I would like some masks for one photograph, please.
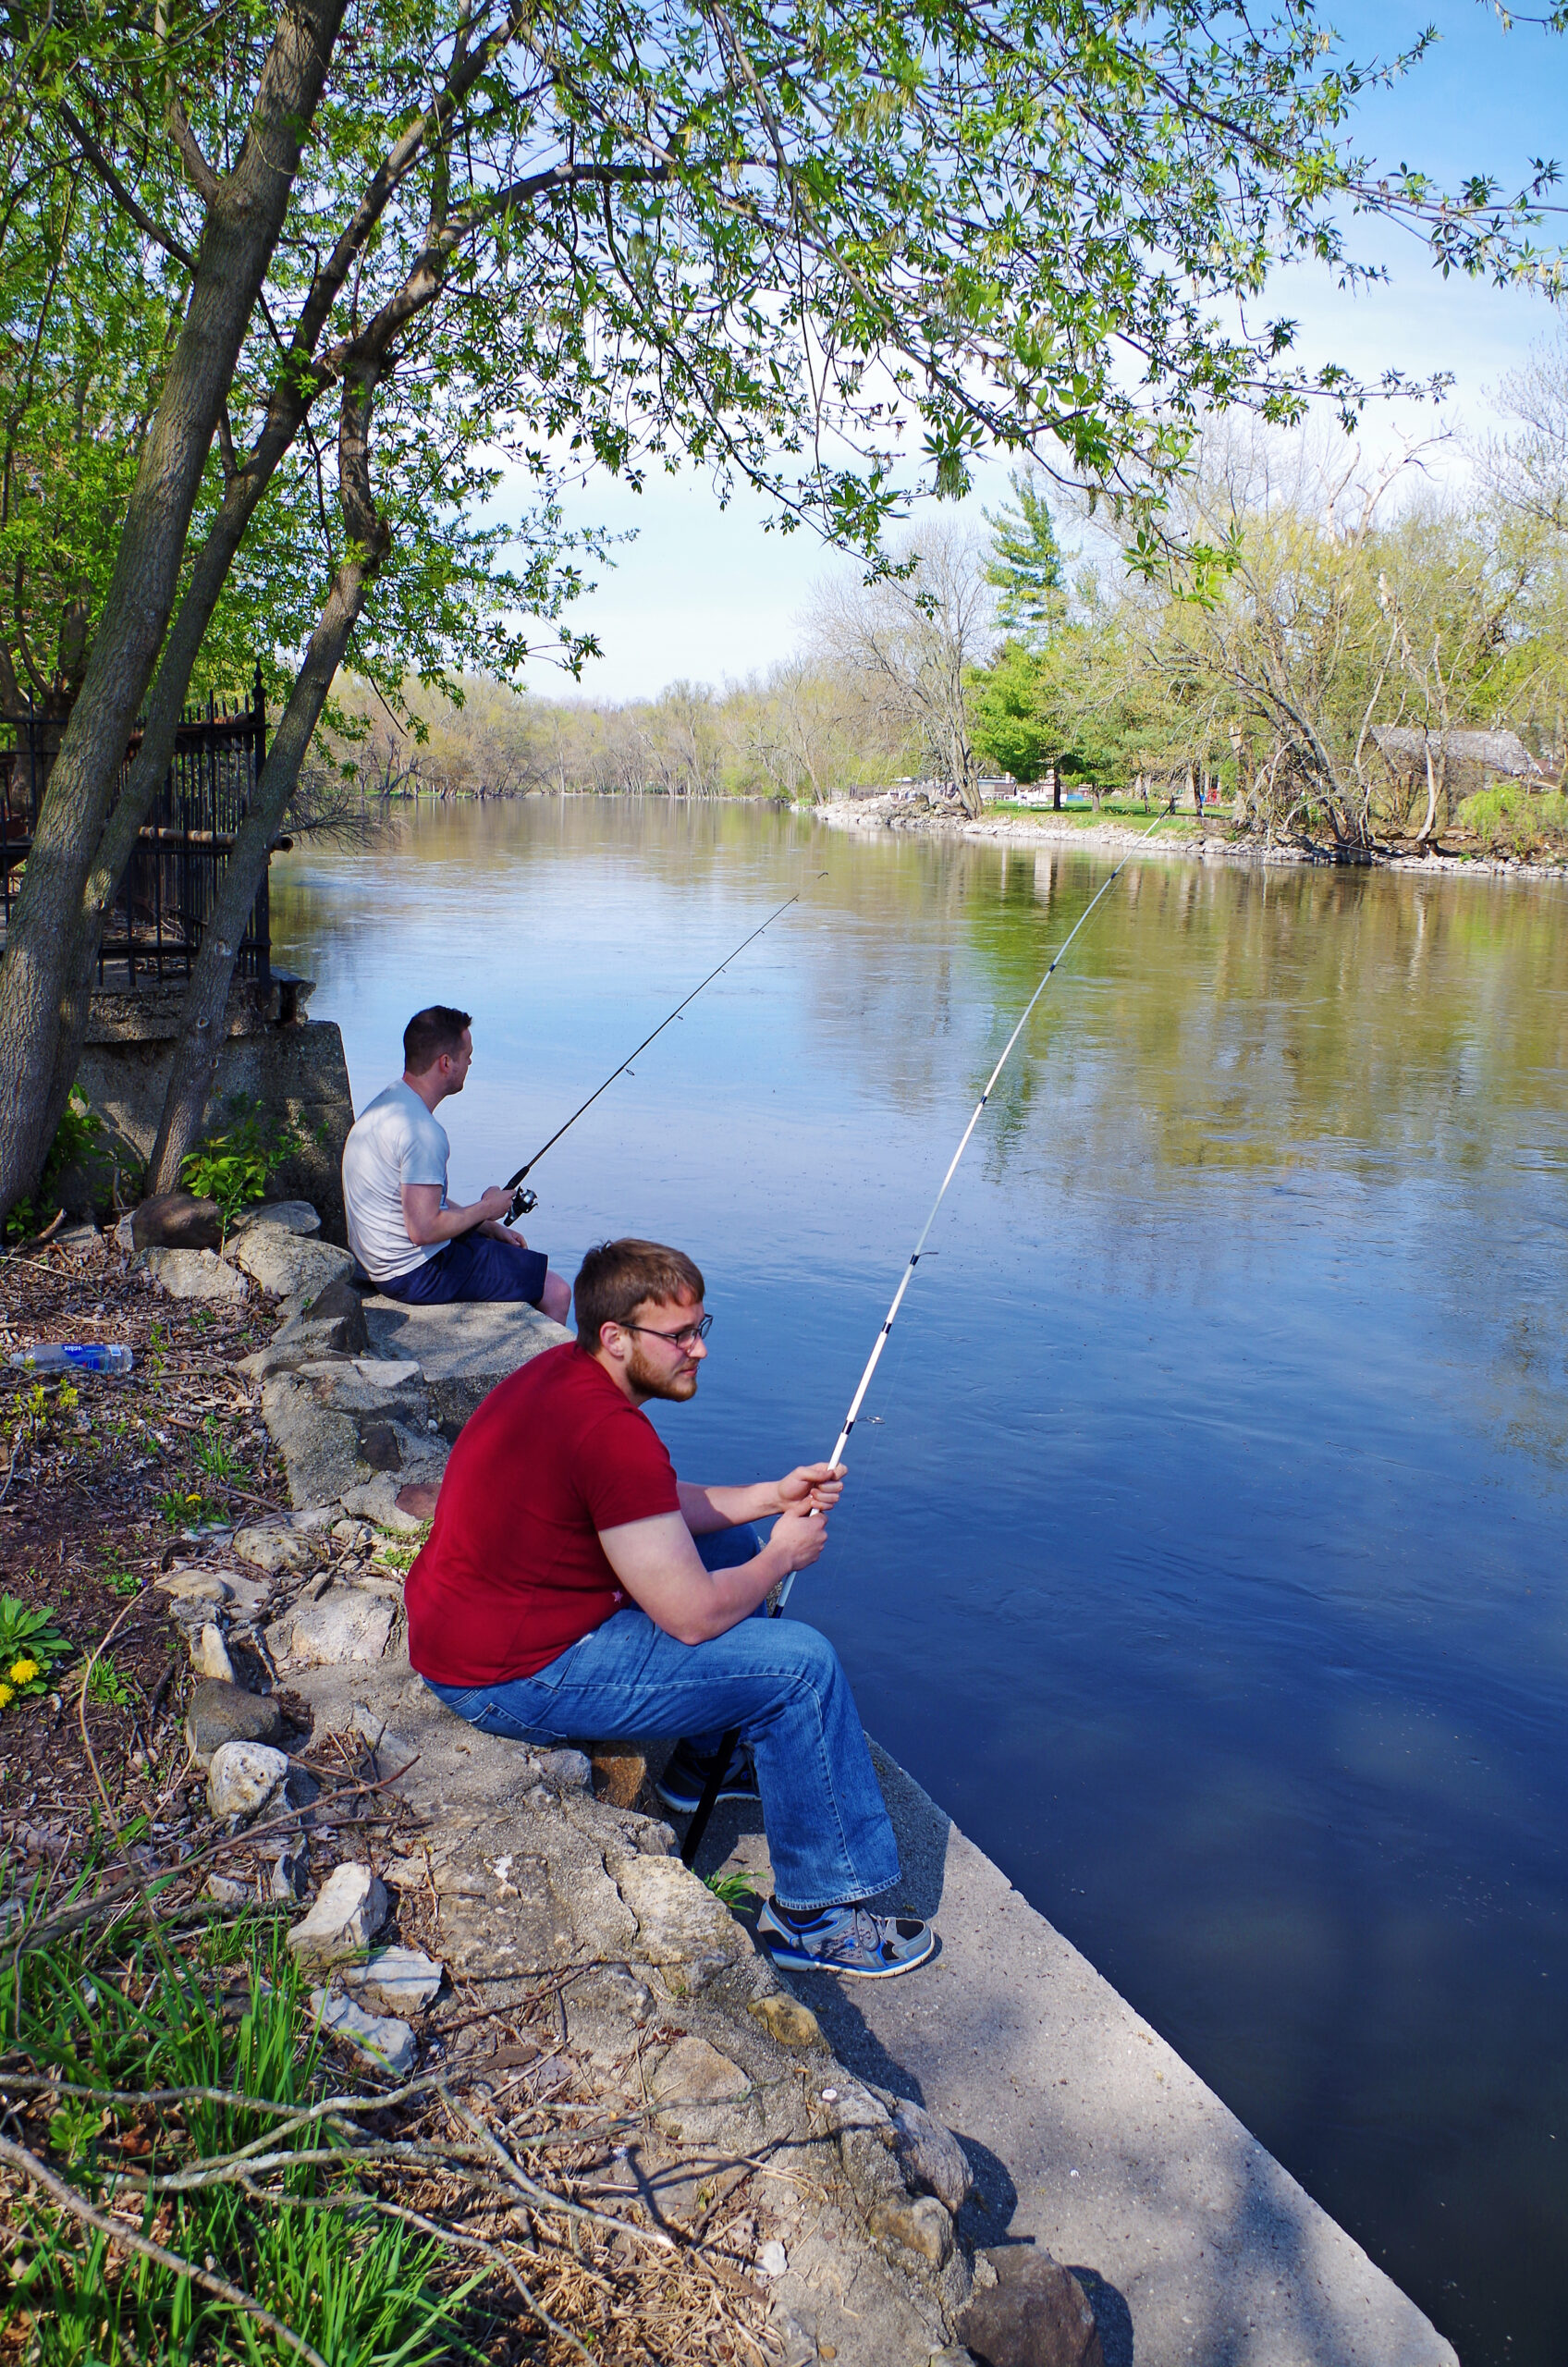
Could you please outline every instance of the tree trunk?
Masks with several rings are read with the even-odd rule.
[[[190,521],[219,415],[279,233],[347,0],[299,0],[279,19],[240,156],[210,198],[188,311],[141,457],[98,632],[42,808],[0,971],[0,1072],[14,1082],[0,1106],[0,1214],[35,1183],[68,1096],[84,1033],[91,972],[79,960],[79,925],[88,877],[175,598]]]
[[[369,435],[372,398],[384,368],[379,363],[344,389],[340,411],[339,482],[349,552],[337,571],[222,877],[218,897],[204,932],[184,1005],[158,1134],[149,1164],[148,1190],[154,1194],[177,1189],[181,1163],[197,1137],[221,1056],[228,995],[239,947],[266,870],[269,853],[334,680],[390,542],[390,531],[374,511],[369,486]]]

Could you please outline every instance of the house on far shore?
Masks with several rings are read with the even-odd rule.
[[[1425,779],[1428,753],[1434,771],[1441,775],[1451,794],[1466,794],[1484,788],[1491,776],[1522,781],[1528,788],[1546,791],[1558,784],[1513,730],[1456,730],[1428,733],[1421,728],[1373,726],[1370,736],[1391,774]]]

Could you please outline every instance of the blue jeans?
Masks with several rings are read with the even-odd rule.
[[[897,1847],[848,1682],[830,1643],[803,1623],[755,1613],[717,1638],[688,1647],[661,1631],[641,1609],[628,1606],[533,1675],[471,1688],[435,1684],[431,1688],[459,1715],[484,1731],[549,1748],[582,1739],[684,1735],[697,1751],[716,1750],[725,1733],[735,1728],[753,1751],[778,1902],[798,1910],[851,1903],[884,1891],[899,1878]],[[705,1566],[714,1570],[748,1562],[759,1548],[753,1530],[743,1526],[694,1539]]]
[[[380,1292],[410,1304],[442,1304],[459,1301],[523,1301],[537,1306],[544,1291],[548,1261],[542,1252],[513,1247],[477,1230],[453,1239],[432,1257],[408,1272],[375,1285]]]

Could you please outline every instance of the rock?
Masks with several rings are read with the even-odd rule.
[[[202,1625],[198,1635],[192,1639],[190,1651],[191,1664],[199,1677],[232,1686],[235,1672],[221,1629],[210,1621]]]
[[[237,1243],[234,1260],[264,1290],[280,1298],[304,1294],[312,1305],[335,1282],[352,1273],[354,1261],[350,1251],[299,1235],[274,1224],[249,1227]]]
[[[770,2331],[774,2334],[779,2355],[778,2367],[814,2367],[820,2355],[816,2339],[790,2314],[778,2310],[770,2319]]]
[[[308,1534],[291,1527],[266,1527],[243,1528],[234,1537],[233,1549],[238,1558],[266,1572],[309,1568],[319,1557],[317,1550]]]
[[[319,1291],[311,1303],[307,1315],[299,1319],[312,1323],[347,1323],[355,1334],[354,1354],[363,1356],[369,1356],[370,1342],[364,1318],[362,1297],[345,1275],[341,1275]]]
[[[330,1666],[380,1661],[386,1650],[395,1617],[392,1602],[339,1584],[333,1584],[317,1601],[300,1601],[266,1630],[266,1641],[276,1661],[291,1660],[299,1664]]]
[[[763,2024],[779,2043],[792,2047],[825,2046],[827,2042],[815,2016],[809,2008],[786,1993],[780,1992],[753,2000],[746,2010]]]
[[[285,1903],[303,1898],[308,1885],[309,1872],[309,1844],[302,1834],[285,1846],[274,1862],[270,1883],[270,1895],[275,1901]]]
[[[345,1489],[362,1483],[369,1472],[361,1456],[357,1423],[353,1415],[322,1404],[313,1386],[296,1376],[276,1374],[263,1384],[263,1416],[270,1435],[284,1457],[291,1502],[298,1508],[337,1502]]]
[[[435,1997],[444,1976],[444,1966],[422,1952],[403,1946],[390,1946],[374,1951],[365,1965],[344,1971],[344,1980],[356,2000],[378,2011],[404,2016],[425,2009]]]
[[[907,2185],[936,2196],[955,2216],[973,2189],[974,2175],[966,2154],[952,2133],[917,2104],[884,2091],[876,2091],[888,2109],[892,2123],[896,2151]]]
[[[974,2356],[965,2349],[955,2345],[944,2347],[941,2350],[933,2352],[926,2367],[974,2367]]]
[[[691,1964],[707,1956],[735,1958],[753,1953],[749,1935],[717,1897],[676,1858],[641,1856],[630,1860],[618,1875],[618,1888],[639,1925],[636,1956],[655,1964]]]
[[[312,1992],[312,2011],[320,2026],[351,2046],[355,2053],[374,2067],[403,2077],[413,2068],[417,2057],[413,2032],[406,2021],[367,2014],[349,1999],[320,1989]]]
[[[165,1248],[196,1251],[217,1249],[223,1236],[223,1215],[216,1201],[177,1191],[142,1200],[132,1213],[129,1224],[133,1249]]]
[[[594,1795],[610,1806],[629,1809],[633,1807],[641,1792],[646,1774],[646,1760],[641,1751],[624,1743],[591,1744],[589,1750]]]
[[[223,1577],[217,1573],[198,1565],[190,1565],[165,1573],[153,1581],[154,1586],[177,1602],[222,1604],[228,1600],[228,1588]]]
[[[301,1963],[327,1967],[351,1957],[361,1957],[388,1916],[386,1891],[366,1865],[349,1863],[338,1866],[325,1882],[314,1905],[288,1933],[288,1946]]]
[[[285,1200],[265,1204],[242,1211],[236,1220],[234,1231],[237,1238],[257,1226],[275,1225],[290,1233],[302,1236],[319,1235],[322,1221],[313,1205],[304,1200]]]
[[[251,1895],[248,1884],[214,1872],[204,1884],[204,1895],[221,1906],[238,1908],[247,1903]]]
[[[251,1694],[228,1682],[208,1678],[195,1686],[184,1723],[187,1744],[198,1764],[208,1768],[213,1755],[227,1743],[238,1741],[276,1745],[283,1732],[282,1713],[272,1698]]]
[[[409,1528],[418,1527],[434,1518],[439,1492],[439,1487],[423,1481],[406,1484],[398,1490],[394,1499],[395,1510]]]
[[[250,1295],[245,1280],[210,1249],[196,1250],[153,1247],[141,1253],[141,1259],[164,1294],[178,1300],[209,1300],[242,1305]]]
[[[997,2282],[988,2290],[976,2289],[958,2320],[956,2333],[981,2367],[1104,2367],[1103,2353],[1091,2309],[1080,2283],[1047,2253],[1025,2245],[998,2247],[985,2255],[995,2270]]]
[[[582,1789],[590,1784],[592,1766],[587,1755],[577,1749],[566,1748],[539,1753],[537,1763],[539,1772],[546,1781],[562,1790]]]
[[[786,2249],[782,2242],[776,2238],[764,2242],[756,2253],[754,2264],[756,2271],[771,2279],[782,2277],[787,2272],[789,2263]]]
[[[365,1313],[373,1342],[382,1355],[414,1356],[423,1367],[441,1429],[452,1439],[489,1391],[534,1355],[572,1336],[540,1312],[519,1302],[473,1302],[415,1307],[377,1295],[366,1299]]]
[[[207,1799],[212,1815],[221,1822],[236,1818],[250,1821],[277,1794],[288,1778],[288,1763],[286,1754],[263,1743],[240,1740],[224,1744],[214,1752],[208,1771]]]
[[[944,2205],[928,2194],[913,2201],[884,2200],[873,2205],[867,2219],[873,2233],[881,2240],[895,2243],[926,2260],[934,2269],[941,2269],[953,2253],[953,2231],[951,2218]],[[998,2367],[1012,2367],[1012,2361],[998,2362]]]
[[[668,2108],[730,2102],[746,2093],[752,2084],[745,2071],[699,2036],[687,2035],[673,2042],[648,2079],[648,2091],[656,2103]]]
[[[430,1515],[418,1516],[404,1509],[404,1498],[428,1496],[433,1506],[438,1489],[434,1483],[400,1488],[396,1474],[381,1471],[370,1482],[344,1489],[340,1499],[345,1510],[398,1536],[416,1533]]]
[[[278,1374],[295,1373],[303,1366],[322,1363],[336,1356],[348,1363],[349,1331],[344,1323],[306,1324],[286,1327],[267,1346],[239,1360],[238,1369],[253,1380],[263,1381]]]

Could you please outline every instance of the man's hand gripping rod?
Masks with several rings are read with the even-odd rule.
[[[839,1465],[942,1202],[991,1094],[1033,1012],[1072,942],[1113,885],[1136,846],[1145,842],[1165,817],[1162,814],[1152,824],[1113,870],[1060,945],[1013,1029],[962,1135],[913,1249],[901,1274],[888,1313],[859,1380],[829,1461],[835,1467]],[[726,1735],[681,1846],[681,1858],[688,1866],[693,1864],[739,1738],[739,1729]],[[784,1578],[768,1615],[780,1616],[797,1576],[793,1571]]]
[[[798,892],[779,906],[718,964],[639,1045],[508,1182],[504,1188],[515,1195],[505,1220],[509,1225],[537,1206],[537,1194],[522,1187],[530,1171],[623,1072],[688,1007],[690,1003],[788,908],[800,899]]]

